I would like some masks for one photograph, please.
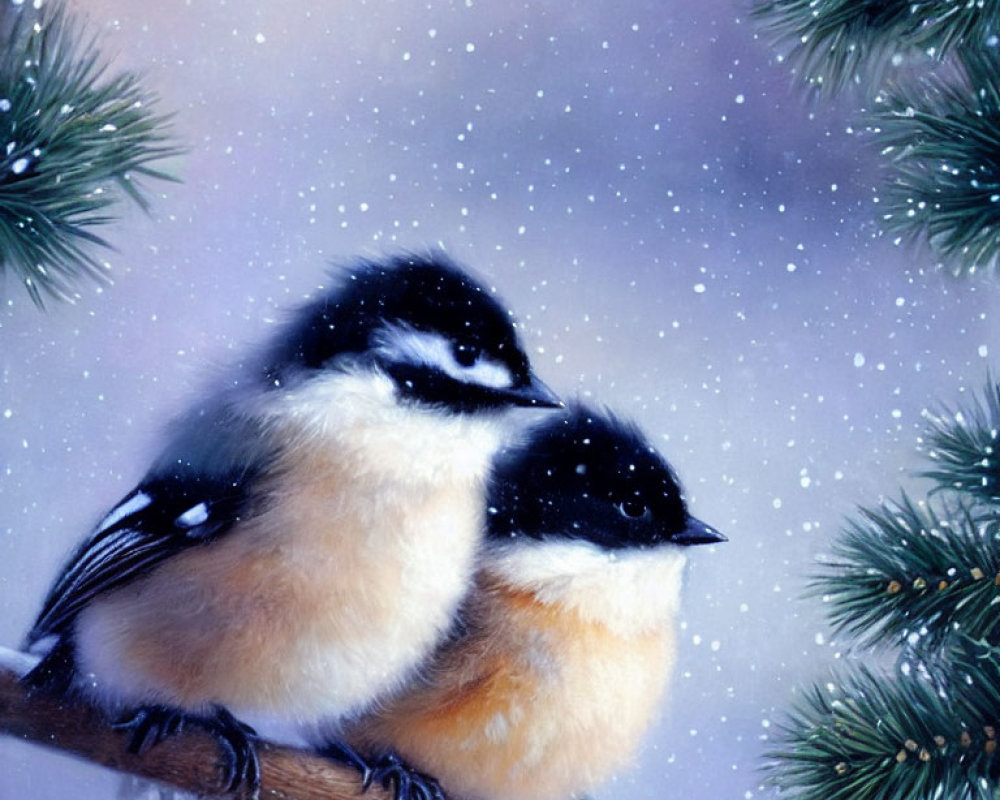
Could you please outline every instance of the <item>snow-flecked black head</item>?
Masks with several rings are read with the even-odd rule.
[[[514,327],[512,316],[490,291],[440,253],[425,256],[398,256],[382,262],[364,261],[346,273],[340,283],[302,310],[268,354],[265,374],[270,384],[279,388],[289,376],[343,366],[346,357],[375,364],[391,376],[403,398],[464,411],[513,405],[559,407],[559,399],[535,376]]]
[[[608,549],[655,546],[660,544],[689,545],[723,542],[726,537],[688,514],[682,490],[670,466],[650,445],[635,426],[583,406],[577,406],[549,418],[530,431],[526,442],[499,455],[492,474],[488,507],[488,531],[491,541],[502,542],[521,536],[537,539],[565,539],[586,540]]]

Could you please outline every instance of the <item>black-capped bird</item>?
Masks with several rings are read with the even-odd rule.
[[[27,679],[31,685],[88,696],[132,729],[132,749],[140,750],[185,725],[196,724],[216,734],[228,750],[231,786],[258,786],[259,772],[248,722],[305,730],[359,712],[406,681],[452,624],[456,607],[468,589],[484,525],[485,487],[491,461],[505,434],[505,410],[515,406],[557,406],[558,399],[533,374],[509,313],[488,289],[439,254],[359,263],[209,388],[173,423],[161,453],[136,488],[115,506],[74,554],[51,589],[26,644],[44,658]]]

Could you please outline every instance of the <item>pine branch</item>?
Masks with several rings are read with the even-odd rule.
[[[908,239],[926,238],[936,255],[950,266],[955,275],[985,269],[997,271],[1000,248],[1000,51],[995,47],[963,48],[953,70],[940,71],[895,87],[880,99],[881,108],[875,115],[870,129],[877,134],[889,167],[883,201],[886,210],[882,218],[886,231]]]
[[[898,504],[885,504],[875,509],[861,509],[859,517],[848,522],[822,575],[815,580],[812,591],[828,600],[831,620],[838,629],[850,633],[863,645],[906,645],[922,652],[938,648],[956,630],[993,643],[1000,643],[1000,616],[996,612],[996,603],[1000,602],[1000,534],[996,523],[978,522],[966,508],[954,501],[939,514],[930,504],[916,504],[904,495]]]
[[[953,410],[946,408],[936,415],[928,415],[929,425],[925,438],[928,456],[938,466],[922,473],[938,482],[941,486],[969,496],[974,503],[993,508],[1000,506],[1000,455],[996,451],[1000,427],[1000,385],[988,377],[982,397],[975,397],[969,402]]]
[[[80,704],[66,704],[39,694],[28,696],[19,680],[19,670],[12,666],[26,658],[0,647],[0,732],[73,754],[109,768],[171,785],[200,796],[225,797],[221,771],[217,762],[218,746],[207,734],[197,730],[187,730],[156,745],[141,757],[127,752],[127,734],[111,729],[106,718],[96,709]],[[364,795],[365,800],[389,800],[393,795],[377,785],[362,793],[358,772],[306,751],[261,742],[258,747],[262,770],[261,800],[356,800]]]
[[[816,90],[838,92],[851,84],[869,89],[879,86],[890,65],[922,53],[937,59],[943,58],[960,46],[979,47],[1000,28],[1000,7],[994,3],[958,3],[946,0],[759,0],[753,9],[765,35],[772,38],[776,46],[788,49],[787,59],[805,82]]]
[[[798,800],[992,800],[1000,770],[997,743],[1000,703],[996,688],[1000,683],[1000,670],[995,659],[976,662],[977,671],[967,677],[978,685],[992,688],[970,703],[971,690],[963,693],[960,702],[950,702],[933,683],[911,676],[904,680],[892,680],[863,668],[842,681],[840,686],[814,687],[804,696],[781,730],[777,749],[769,754],[770,781]]]
[[[926,439],[936,466],[927,474],[939,483],[926,502],[917,503],[907,498],[862,511],[846,526],[813,590],[828,602],[833,623],[863,645],[890,645],[900,653],[900,673],[894,678],[862,668],[847,674],[838,686],[814,687],[805,694],[781,729],[771,766],[773,782],[797,800],[995,800],[1000,797],[1000,629],[1000,529],[992,449],[1000,419],[1000,386],[988,379],[985,393],[958,410],[932,417]]]
[[[82,277],[107,281],[106,269],[93,253],[94,246],[111,247],[95,230],[113,220],[110,208],[126,197],[145,209],[149,204],[141,184],[142,179],[174,179],[151,166],[157,161],[178,155],[183,151],[171,141],[167,117],[155,113],[156,97],[141,87],[138,77],[129,72],[105,79],[106,68],[92,40],[81,47],[75,32],[80,24],[58,4],[46,3],[38,13],[28,8],[4,9],[4,36],[0,42],[0,273],[8,272],[23,283],[36,305],[43,306],[44,295],[72,301],[75,286]]]

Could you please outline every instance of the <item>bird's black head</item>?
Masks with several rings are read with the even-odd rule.
[[[346,354],[370,360],[391,376],[403,398],[464,411],[511,405],[559,406],[558,398],[535,376],[514,328],[512,317],[488,290],[439,253],[429,256],[401,256],[382,262],[366,261],[349,271],[336,287],[304,309],[269,357],[269,379],[280,385],[283,371],[320,370],[329,367]]]
[[[520,536],[549,540],[558,538],[587,540],[607,549],[653,546],[664,543],[691,545],[725,541],[725,537],[688,514],[680,485],[668,464],[653,449],[634,425],[578,405],[564,413],[551,417],[530,431],[526,442],[505,452],[497,459],[491,481],[488,520],[488,532],[492,541],[501,542]]]

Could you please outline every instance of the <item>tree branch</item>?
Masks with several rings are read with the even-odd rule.
[[[223,784],[217,745],[209,735],[196,729],[185,730],[155,746],[141,757],[127,751],[127,734],[113,729],[105,716],[98,709],[80,702],[64,702],[38,693],[28,695],[19,679],[33,662],[28,656],[0,647],[0,732],[73,754],[103,766],[174,786],[197,795],[217,798],[228,797]],[[257,746],[262,770],[260,800],[355,800],[364,794],[365,800],[389,800],[391,794],[375,784],[363,794],[357,772],[311,752],[261,741]]]

